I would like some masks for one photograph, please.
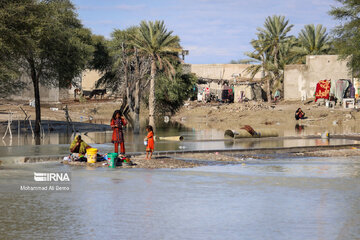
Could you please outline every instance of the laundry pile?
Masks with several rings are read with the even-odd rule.
[[[350,80],[346,79],[339,79],[337,80],[321,80],[317,83],[316,87],[315,96],[315,102],[319,99],[335,100],[341,103],[344,98],[355,98],[355,90],[354,86]]]

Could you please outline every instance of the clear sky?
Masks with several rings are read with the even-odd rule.
[[[227,63],[232,59],[236,60],[246,58],[242,53],[253,50],[249,43],[255,36],[256,28],[263,25],[266,17],[276,14],[286,16],[294,26],[291,34],[296,35],[305,24],[323,24],[330,31],[337,23],[328,15],[328,11],[338,2],[334,0],[210,0],[130,0],[126,1],[120,0],[73,0],[84,26],[89,28],[95,33],[110,38],[113,29],[122,29],[139,24],[141,20],[164,20],[168,30],[172,30],[180,37],[183,48],[190,50],[190,55],[186,59],[186,63]]]

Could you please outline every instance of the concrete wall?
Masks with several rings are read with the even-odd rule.
[[[52,87],[44,86],[40,84],[40,94],[41,102],[44,103],[59,103],[60,100],[74,99],[74,91],[76,87],[72,86],[69,90],[69,88],[63,88],[59,89],[59,87]],[[34,100],[34,91],[32,81],[28,75],[27,74],[23,74],[20,78],[25,84],[23,88],[18,94],[9,96],[8,99],[12,100],[23,101],[27,101]],[[74,79],[79,85],[80,83],[80,78],[78,77]]]
[[[209,84],[209,88],[212,90],[222,90],[223,89],[223,85],[219,83],[215,82],[210,82]]]
[[[59,100],[72,99],[74,98],[74,91],[76,87],[71,87],[71,89],[60,89],[57,87],[48,87],[40,85],[40,92],[41,102],[46,103],[58,103]],[[99,72],[92,70],[86,70],[81,74],[81,78],[76,78],[75,80],[83,90],[94,90],[96,81],[102,76]],[[34,99],[34,92],[32,82],[30,78],[27,74],[24,74],[19,78],[26,83],[23,90],[18,93],[20,94],[13,95],[8,98],[11,100],[28,101]]]
[[[102,74],[95,70],[86,70],[82,72],[82,77],[81,75],[82,83],[82,89],[85,90],[91,90],[95,89],[95,84],[98,79],[102,77]]]
[[[319,55],[315,56],[306,56],[306,64],[290,65],[285,66],[284,73],[284,96],[285,100],[305,100],[310,98],[314,98],[315,89],[318,81],[326,79],[330,80],[333,79],[351,79],[352,75],[346,65],[348,61],[339,61],[337,55]]]
[[[28,75],[27,74],[23,74],[20,78],[21,80],[25,82],[25,84],[23,90],[18,93],[19,94],[9,96],[9,98],[7,99],[14,100],[25,101],[29,101],[34,99],[34,90],[33,86],[32,81]],[[41,85],[40,86],[40,94],[41,102],[44,103],[58,103],[59,101],[59,88],[49,87],[51,88]]]
[[[239,78],[250,78],[250,74],[246,73],[245,69],[251,65],[245,64],[191,64],[191,72],[196,74],[197,77],[212,79],[217,79],[232,80],[234,79],[234,75],[237,75],[241,77]],[[262,74],[260,71],[255,77],[256,79],[260,79]]]
[[[234,102],[239,102],[241,99],[241,92],[243,92],[243,97],[251,100],[255,97],[254,96],[251,86],[252,85],[235,85],[234,88]]]

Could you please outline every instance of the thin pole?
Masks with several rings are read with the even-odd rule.
[[[29,124],[31,129],[33,140],[34,138],[34,132],[32,126],[31,121],[32,120],[28,119],[29,120]]]
[[[20,120],[18,118],[18,137],[20,137]]]

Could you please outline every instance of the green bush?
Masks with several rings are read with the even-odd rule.
[[[158,114],[174,114],[184,103],[184,101],[193,96],[194,92],[194,87],[197,81],[196,75],[192,74],[182,74],[181,72],[177,72],[174,78],[170,78],[167,74],[163,73],[158,76],[156,80],[156,91],[155,91],[157,111]]]

